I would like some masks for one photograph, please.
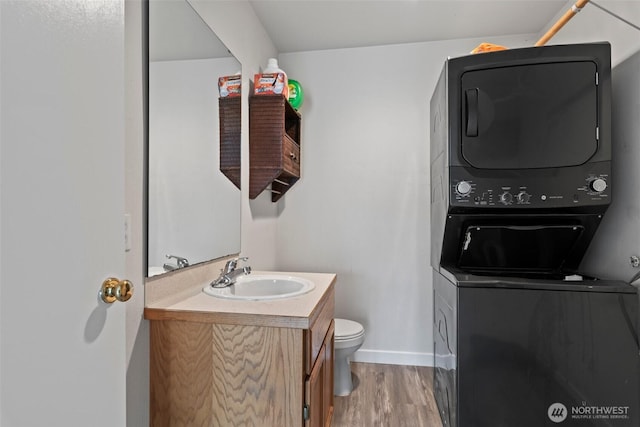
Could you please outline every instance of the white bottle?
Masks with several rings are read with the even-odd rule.
[[[279,68],[277,58],[269,58],[268,60],[267,67],[262,72],[266,74],[277,73],[282,73],[285,79],[281,80],[277,80],[274,85],[274,92],[284,94],[285,98],[289,99],[288,83],[288,79],[286,74],[283,70]]]

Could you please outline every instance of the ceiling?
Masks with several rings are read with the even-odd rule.
[[[359,47],[457,39],[498,37],[522,34],[542,34],[557,17],[570,7],[571,1],[565,0],[248,0],[256,14],[280,53]],[[186,0],[158,0],[150,2],[149,12],[150,22],[150,60],[193,59],[230,56],[229,52]]]
[[[569,8],[571,3],[566,0],[249,0],[251,5],[280,53],[356,47],[469,38],[543,33],[558,14]]]
[[[149,61],[186,60],[210,58],[219,58],[232,56],[229,51],[187,1],[181,0],[160,0],[149,2]]]

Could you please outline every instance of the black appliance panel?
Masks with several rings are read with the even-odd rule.
[[[521,169],[575,166],[587,162],[595,153],[598,147],[597,80],[597,71],[595,62],[584,61],[520,65],[463,72],[461,80],[462,113],[461,153],[471,167],[482,169]]]
[[[457,269],[470,273],[498,275],[507,275],[537,273],[552,276],[561,276],[575,274],[586,250],[601,220],[601,214],[512,215],[496,213],[495,215],[480,214],[448,215],[442,245],[440,266],[450,270]],[[541,262],[536,266],[535,261]]]
[[[574,153],[559,153],[561,159],[573,158],[570,162],[548,159],[543,150],[536,150],[547,145],[546,141],[537,141],[526,134],[520,135],[534,144],[523,148],[530,151],[541,163],[536,167],[544,167],[543,164],[558,164],[562,167],[579,164],[580,156],[585,157],[585,151],[592,151],[596,140],[595,151],[587,162],[610,161],[611,157],[611,46],[608,42],[559,45],[513,49],[451,58],[446,61],[436,89],[442,84],[442,90],[433,91],[432,104],[433,142],[445,149],[446,155],[445,163],[451,166],[478,167],[468,162],[479,160],[468,154],[461,149],[469,142],[477,142],[477,137],[473,137],[473,124],[468,122],[467,105],[474,102],[472,93],[470,101],[465,89],[474,89],[472,85],[463,88],[463,77],[472,75],[487,76],[492,91],[500,91],[501,82],[489,74],[521,74],[519,70],[544,69],[546,75],[557,69],[562,73],[578,63],[581,76],[571,76],[589,86],[587,98],[578,93],[571,103],[586,103],[579,107],[573,105],[572,109],[590,111],[584,118],[576,119],[572,112],[570,121],[561,132],[575,132],[579,135],[585,135],[587,148],[574,146],[579,138],[569,135],[563,137],[554,129],[549,135],[560,138],[561,145],[547,147],[555,154],[561,147],[566,147],[563,139],[568,139]],[[548,113],[556,111],[550,106],[563,103],[559,96],[565,96],[564,89],[554,92],[547,91],[546,87],[555,85],[556,75],[547,75],[548,80],[533,78],[532,84],[538,85],[538,90],[547,94],[554,99],[540,100],[543,110],[547,112],[544,120],[555,120]],[[497,170],[525,168],[527,163],[534,167],[535,163],[518,155],[514,158],[507,157],[496,161]],[[496,117],[494,107],[491,134],[507,136],[515,132],[506,120]],[[543,121],[532,125],[532,121],[521,126],[535,128],[533,136],[546,131],[547,122]],[[490,141],[489,146],[497,144],[509,152],[513,140],[503,141]],[[480,147],[477,153],[481,158],[479,165],[485,167],[484,162],[495,162],[485,157],[484,148]],[[478,115],[478,134],[483,140],[484,123]],[[509,168],[502,161],[515,164],[518,157],[526,164]],[[519,111],[528,113],[527,105],[515,107]],[[575,93],[577,87],[575,82],[566,82]],[[534,96],[535,89],[524,89],[524,93]],[[491,119],[491,111],[478,113]],[[526,121],[527,117],[516,118],[516,123]],[[528,117],[533,117],[542,118],[537,111]],[[439,123],[446,120],[443,133]],[[514,78],[505,77],[505,81],[514,81]],[[485,102],[480,96],[477,103]],[[595,120],[591,114],[593,110],[596,115]],[[593,65],[597,75],[590,69]],[[496,119],[500,125],[495,128]],[[579,125],[573,122],[580,119]],[[507,127],[500,130],[501,124]],[[528,98],[520,96],[521,101]],[[500,159],[504,154],[497,154]],[[558,64],[566,64],[567,68]]]
[[[457,368],[458,394],[458,427],[535,427],[560,425],[577,427],[596,426],[636,427],[640,421],[640,392],[638,382],[640,370],[636,321],[638,314],[637,295],[627,292],[623,293],[590,291],[585,284],[576,284],[583,289],[574,291],[535,290],[535,282],[531,282],[527,290],[493,287],[458,288]]]
[[[584,231],[584,227],[579,225],[528,226],[496,225],[477,225],[471,224],[466,229],[457,264],[460,269],[467,271],[490,273],[495,272],[502,274],[525,274],[543,272],[561,272],[566,260]]]
[[[458,328],[457,321],[458,317],[457,310],[457,290],[444,276],[434,271],[433,276],[434,298],[434,322],[433,326],[434,352],[434,395],[440,414],[443,427],[457,427],[457,398],[458,394],[457,387],[457,366],[456,357],[458,352],[457,347],[457,332]]]
[[[548,169],[509,170],[494,171],[457,167],[450,167],[449,194],[450,212],[474,209],[486,211],[496,208],[507,208],[519,211],[530,209],[543,209],[574,208],[579,209],[597,207],[603,213],[611,200],[611,162],[597,162],[575,167]]]
[[[539,215],[548,226],[568,224],[565,219],[573,215],[574,223],[583,224],[585,231],[565,264],[568,275],[577,267],[601,218],[611,201],[610,45],[606,42],[571,45],[560,45],[507,50],[447,59],[431,99],[431,193],[432,265],[435,269],[456,267],[465,227],[478,215],[502,217],[501,224],[519,226],[524,215]],[[470,115],[468,106],[478,104],[478,110]],[[517,110],[525,116],[514,118],[510,114]],[[517,98],[523,104],[516,107],[512,104]]]

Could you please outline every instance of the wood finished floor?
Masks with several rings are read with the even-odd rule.
[[[442,427],[432,391],[433,368],[425,367],[359,363],[351,363],[354,386],[352,394],[345,397],[335,397],[335,408],[332,427]]]

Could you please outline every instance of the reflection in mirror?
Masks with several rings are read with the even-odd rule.
[[[150,0],[148,4],[149,17],[148,164],[148,233],[147,252],[149,276],[240,252],[240,191],[220,170],[220,138],[218,77],[239,74],[241,66],[186,0]]]

